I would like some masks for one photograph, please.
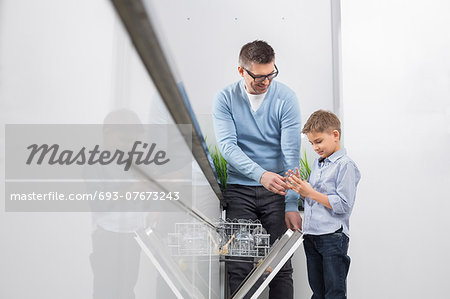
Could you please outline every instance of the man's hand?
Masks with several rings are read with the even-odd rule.
[[[298,229],[302,230],[302,219],[299,212],[293,211],[287,211],[289,212],[285,212],[285,218],[286,226],[290,229],[294,231]]]
[[[283,177],[273,172],[265,171],[261,177],[260,181],[263,186],[268,190],[274,193],[281,195],[286,195],[286,189],[288,189],[288,185],[285,182],[286,178]]]

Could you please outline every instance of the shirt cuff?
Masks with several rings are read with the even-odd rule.
[[[285,211],[286,212],[288,212],[293,211],[298,212],[298,203],[294,202],[286,202]]]
[[[288,192],[286,196],[285,205],[285,212],[288,212],[293,211],[298,212],[298,208],[299,198],[298,194],[291,190],[288,190]]]
[[[337,195],[328,195],[328,199],[334,213],[339,214],[345,214],[346,212],[346,210],[342,203],[342,202],[341,198]]]
[[[261,178],[264,172],[266,172],[266,170],[260,167],[258,168],[252,173],[252,177],[251,178],[257,182],[259,185],[261,182]]]

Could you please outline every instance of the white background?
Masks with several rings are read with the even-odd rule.
[[[352,230],[350,253],[353,260],[349,277],[349,298],[448,298],[448,271],[450,264],[449,212],[450,208],[450,197],[447,191],[450,181],[450,163],[447,156],[450,151],[450,18],[450,1],[349,1],[342,1],[343,100],[345,145],[361,169],[362,175],[351,224]]]
[[[368,1],[344,0],[342,4],[342,99],[345,146],[360,168],[362,176],[351,224],[349,298],[446,298],[450,245],[448,230],[450,226],[449,207],[450,164],[447,159],[450,143],[450,4],[446,0],[421,1]],[[4,1],[0,2],[0,111],[2,123],[101,123],[105,114],[112,108],[131,107],[144,119],[150,119],[146,111],[155,96],[154,89],[144,77],[137,60],[126,47],[127,40],[121,34],[108,1]],[[299,97],[303,121],[317,108],[333,108],[330,3],[324,0],[240,1],[151,1],[160,17],[160,25],[171,48],[173,57],[205,135],[211,140],[210,115],[212,98],[217,90],[239,78],[236,70],[238,52],[243,43],[258,38],[267,40],[275,48],[280,75],[278,79],[292,87]],[[0,279],[0,298],[87,298],[90,294],[91,274],[88,261],[91,229],[89,215],[77,214],[0,213],[0,219]],[[309,293],[305,275],[303,249],[295,255],[296,298],[306,298]],[[139,281],[139,295],[146,295],[147,282]]]

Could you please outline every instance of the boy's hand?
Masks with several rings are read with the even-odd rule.
[[[287,173],[286,171],[286,176],[289,176],[294,175],[298,178],[302,178],[300,177],[300,173],[298,167],[295,168],[295,173],[293,170],[289,169]]]
[[[296,168],[296,173],[295,173],[291,170],[288,171],[287,176],[287,181],[286,181],[290,189],[294,190],[296,192],[305,197],[310,197],[310,195],[315,191],[312,187],[308,182],[301,179],[298,172],[298,168]]]
[[[300,231],[302,228],[302,219],[299,212],[293,211],[288,211],[290,212],[285,212],[285,220],[287,228],[288,228],[295,231],[295,230],[299,229]]]
[[[263,186],[268,190],[274,193],[281,195],[286,195],[286,189],[289,189],[288,185],[285,182],[286,178],[283,177],[273,172],[265,171],[261,177],[260,181]]]
[[[309,182],[301,179],[299,173],[298,168],[296,168],[296,172],[289,170],[286,173],[286,182],[290,189],[291,189],[298,193],[303,197],[307,197],[321,204],[330,209],[333,209],[326,194],[323,194],[313,189]]]

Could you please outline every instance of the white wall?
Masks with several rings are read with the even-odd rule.
[[[349,298],[375,298],[448,298],[448,268],[450,264],[449,212],[450,204],[447,188],[450,183],[450,163],[447,157],[450,150],[450,7],[450,1],[372,1],[351,0],[342,2],[343,89],[344,127],[345,145],[360,168],[362,175],[352,219],[352,236],[350,244],[350,254],[353,260],[349,278]]]
[[[240,79],[237,69],[240,48],[246,43],[258,39],[263,39],[273,46],[276,53],[276,64],[281,72],[277,80],[285,83],[295,91],[299,99],[303,122],[314,111],[320,108],[333,110],[333,96],[331,38],[331,23],[330,0],[305,1],[287,0],[276,2],[270,0],[222,1],[191,0],[187,1],[179,0],[157,1],[148,0],[148,2],[159,22],[158,26],[171,52],[180,76],[184,83],[193,108],[198,117],[205,135],[214,143],[211,119],[212,101],[215,94],[225,86]]]

